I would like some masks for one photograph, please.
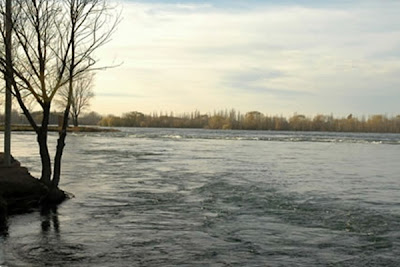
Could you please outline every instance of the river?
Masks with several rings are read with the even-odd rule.
[[[74,198],[65,202],[56,209],[39,211],[10,217],[8,233],[0,236],[0,266],[248,266],[400,266],[400,134],[384,134],[244,131],[221,131],[190,129],[164,129],[123,128],[117,133],[78,133],[69,135],[63,160],[61,188],[74,194]],[[13,155],[37,177],[40,172],[40,161],[34,133],[15,133],[12,138]],[[56,142],[56,133],[51,133],[49,140],[53,148]]]

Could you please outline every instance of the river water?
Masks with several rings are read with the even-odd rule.
[[[221,131],[182,129],[163,129],[123,128],[119,133],[82,133],[69,135],[63,161],[61,188],[74,194],[74,198],[60,205],[57,210],[45,210],[10,217],[8,232],[0,237],[0,266],[272,266],[400,266],[400,135],[390,134],[303,133],[251,131]],[[13,154],[37,177],[40,173],[38,152],[33,133],[13,133]],[[50,136],[51,145],[55,144],[56,134]]]

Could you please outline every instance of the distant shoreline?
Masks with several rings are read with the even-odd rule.
[[[66,131],[72,133],[83,132],[81,133],[100,132],[121,132],[121,130],[116,128],[138,128],[169,129],[197,129],[212,130],[223,131],[227,130],[238,131],[268,131],[277,132],[281,131],[286,132],[322,132],[353,133],[374,133],[395,134],[399,134],[400,132],[396,131],[383,131],[375,130],[377,131],[363,130],[356,130],[352,129],[346,130],[331,130],[323,129],[319,130],[315,129],[256,129],[234,128],[220,128],[198,127],[172,127],[167,125],[161,126],[123,126],[88,126],[68,127]],[[12,125],[12,132],[32,132],[33,128],[29,125]],[[59,132],[59,127],[54,125],[49,127],[48,132]],[[4,131],[4,125],[0,125],[0,132]]]
[[[112,128],[108,128],[93,126],[79,126],[77,127],[68,127],[67,130],[69,132],[119,132],[119,130]],[[28,132],[33,131],[33,128],[29,125],[12,125],[11,127],[12,131],[17,132]],[[49,126],[48,131],[51,132],[58,132],[60,128],[58,126],[52,125],[54,126]],[[0,125],[0,131],[4,131],[4,125]]]
[[[294,131],[339,132],[376,133],[400,133],[400,115],[392,116],[381,114],[370,115],[359,118],[350,114],[345,117],[335,117],[331,115],[318,114],[312,117],[296,113],[290,117],[268,115],[257,111],[253,111],[245,113],[233,110],[229,110],[217,111],[213,113],[201,113],[197,111],[177,115],[173,113],[159,113],[155,112],[147,115],[141,112],[135,111],[125,113],[120,116],[110,115],[103,116],[94,112],[84,114],[79,118],[79,128],[70,127],[67,131],[74,132],[112,132],[117,130],[107,128],[128,127],[153,128],[174,128],[239,130]],[[16,125],[13,130],[16,131],[32,131],[26,118],[20,113],[13,111],[13,117],[12,122]],[[50,116],[50,127],[49,131],[58,131],[59,114],[53,112]],[[41,118],[40,114],[36,114],[34,118],[36,122],[40,122]],[[0,123],[4,122],[4,116],[0,113]]]
[[[161,128],[180,128],[236,130],[297,131],[333,132],[388,133],[400,133],[400,115],[389,117],[385,115],[374,115],[367,117],[357,118],[350,114],[346,117],[336,118],[332,115],[324,115],[320,114],[313,117],[307,117],[304,115],[296,114],[289,118],[281,116],[270,116],[256,111],[248,112],[244,114],[232,110],[230,111],[222,111],[211,114],[202,114],[198,111],[178,116],[163,114],[146,115],[136,111],[124,114],[120,116],[109,115],[101,118],[97,125],[108,127],[138,127]]]

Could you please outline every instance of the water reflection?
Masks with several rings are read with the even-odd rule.
[[[4,218],[0,218],[0,267],[4,262],[4,254],[3,241],[8,234],[8,227],[7,222],[5,216],[2,216]],[[1,216],[1,213],[0,215]]]
[[[0,238],[2,237],[6,237],[8,234],[8,225],[7,220],[4,216],[4,218],[0,218]]]
[[[40,213],[40,226],[41,230],[39,236],[38,245],[30,249],[30,255],[34,260],[38,260],[41,266],[45,265],[52,266],[70,266],[75,262],[81,262],[82,258],[80,254],[83,250],[80,240],[71,239],[71,233],[61,232],[61,227],[59,217],[58,208],[57,206],[45,207],[47,206],[41,208]]]
[[[6,213],[6,204],[2,198],[0,198],[0,237],[4,236],[7,233],[8,229],[7,218]]]
[[[0,267],[5,266],[71,266],[71,262],[81,262],[83,257],[79,254],[83,251],[83,247],[78,239],[71,240],[68,234],[61,235],[61,229],[58,208],[55,206],[43,206],[38,211],[23,215],[15,215],[10,218],[9,223],[5,223],[3,228],[0,232]],[[19,222],[22,227],[20,231],[16,231],[15,224],[10,222]],[[14,217],[18,217],[18,220],[14,220]]]
[[[0,237],[0,265],[1,267],[4,263],[4,253],[3,240],[1,234]]]
[[[42,233],[45,234],[49,232],[52,227],[54,231],[58,236],[60,232],[60,226],[58,216],[57,208],[58,207],[55,206],[51,207],[42,207],[40,212],[41,218],[41,225]]]
[[[138,266],[214,265],[255,266],[269,265],[276,266],[399,266],[400,215],[399,200],[400,185],[398,180],[399,164],[394,160],[399,154],[398,145],[334,144],[318,142],[258,142],[231,138],[236,132],[218,132],[217,140],[206,140],[209,131],[170,131],[167,136],[192,134],[197,137],[175,142],[159,138],[109,137],[105,135],[79,135],[70,137],[63,169],[63,188],[73,191],[79,198],[61,205],[56,209],[52,208],[9,219],[9,237],[0,237],[0,251],[5,255],[0,265],[19,266]],[[20,147],[35,145],[26,137],[19,134]],[[37,160],[28,153],[23,154],[22,150],[18,157],[30,162]],[[237,132],[250,140],[254,133]],[[148,136],[156,131],[143,129]]]
[[[40,211],[41,219],[41,227],[42,233],[46,233],[50,232],[52,228],[57,235],[59,235],[60,231],[60,225],[58,216],[57,207],[55,206],[50,207],[46,206],[42,207],[41,207]],[[5,239],[8,235],[8,223],[7,216],[0,216],[0,238]]]

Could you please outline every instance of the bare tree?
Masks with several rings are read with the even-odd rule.
[[[4,166],[11,166],[11,117],[12,101],[11,97],[12,83],[12,36],[12,7],[11,0],[6,0],[5,4],[4,27],[5,31],[4,35],[5,65],[5,93],[5,112],[4,149]]]
[[[3,80],[0,80],[0,109],[5,103],[5,93],[4,95],[5,89],[5,85],[3,84]]]
[[[118,22],[118,14],[109,7],[106,0],[34,0],[28,1],[18,0],[13,2],[14,9],[13,24],[14,39],[13,44],[13,93],[26,117],[36,133],[38,142],[42,165],[41,181],[53,189],[57,189],[60,180],[61,160],[67,132],[66,128],[71,106],[74,81],[87,72],[94,70],[97,60],[94,56],[95,51],[110,40],[111,35],[114,31]],[[47,142],[50,111],[53,101],[63,86],[68,86],[68,97],[63,118],[64,124],[59,133],[53,171]],[[26,104],[26,97],[35,99],[43,115],[40,123],[35,122]],[[3,51],[0,51],[0,71],[6,73],[6,59]],[[0,31],[3,37],[5,36],[5,29],[1,27]]]
[[[73,89],[71,100],[70,115],[72,119],[72,122],[75,127],[79,127],[79,117],[83,111],[87,110],[90,105],[90,101],[94,96],[93,87],[94,77],[94,73],[89,72],[81,76],[74,80]],[[64,109],[67,103],[68,103],[69,87],[65,87],[60,90],[59,97],[56,102],[58,106]]]

